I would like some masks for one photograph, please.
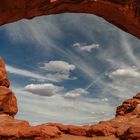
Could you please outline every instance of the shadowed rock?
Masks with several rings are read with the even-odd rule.
[[[7,73],[6,73],[4,61],[0,58],[0,86],[4,86],[8,88],[9,88],[10,84],[9,79],[8,81]]]
[[[17,101],[15,96],[13,92],[9,88],[10,83],[8,79],[5,67],[4,61],[0,58],[0,114],[7,114],[11,116],[15,116],[15,114],[16,114],[18,110],[17,105]]]
[[[9,114],[10,116],[14,116],[17,112],[18,111],[17,106],[17,102],[16,97],[15,97],[13,92],[9,89],[3,86],[0,86],[0,114]]]
[[[0,25],[6,24],[12,22],[25,18],[30,19],[34,17],[44,15],[48,15],[64,13],[87,13],[96,15],[102,17],[109,22],[115,25],[125,31],[139,38],[140,38],[140,1],[138,0],[54,0],[31,0],[4,0],[0,0]]]

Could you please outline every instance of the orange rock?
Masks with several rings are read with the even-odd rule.
[[[140,93],[137,94],[137,95],[132,98],[136,99],[140,99]]]
[[[110,136],[98,137],[94,137],[90,140],[118,140],[120,139],[113,135]]]
[[[89,132],[90,127],[86,126],[82,126],[84,127],[80,126],[68,125],[56,125],[61,131],[67,134],[75,135],[80,136],[87,136],[88,134],[88,130]]]
[[[130,139],[135,140],[136,139],[137,140],[139,138],[140,140],[140,125],[136,125],[138,126],[133,126],[129,128],[127,132],[125,137],[126,139]]]
[[[136,112],[136,108],[137,106],[137,110],[139,105],[137,104],[140,104],[140,97],[139,99],[140,93],[138,94],[131,99],[129,99],[123,102],[123,104],[121,106],[117,107],[116,114],[116,116],[121,115],[125,115],[129,113],[131,113],[135,110]]]
[[[103,124],[98,124],[96,125],[91,127],[91,135],[94,136],[107,136],[114,135],[116,131],[115,128],[114,128],[111,126]]]
[[[10,87],[8,86],[10,86],[10,82],[9,82],[6,72],[4,61],[0,58],[0,86]]]
[[[16,97],[15,97],[13,92],[9,89],[3,86],[0,86],[0,113],[3,114],[8,114],[12,116],[13,116],[17,113],[18,109],[17,106],[17,102]]]

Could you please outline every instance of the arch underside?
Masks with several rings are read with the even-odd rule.
[[[138,0],[57,0],[52,2],[49,0],[31,0],[33,1],[27,0],[1,0],[0,3],[0,25],[2,25],[13,22],[17,21],[24,18],[28,19],[32,19],[33,17],[45,15],[50,15],[64,13],[87,13],[96,15],[103,18],[109,22],[115,25],[121,29],[137,37],[138,38],[140,38],[140,7],[140,1]]]

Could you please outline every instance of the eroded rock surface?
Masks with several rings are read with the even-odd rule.
[[[14,119],[14,116],[17,112],[17,108],[16,97],[15,97],[13,92],[9,89],[7,85],[3,86],[0,85],[0,140],[140,140],[140,93],[139,93],[131,99],[124,101],[122,105],[118,107],[116,113],[116,117],[111,120],[107,121],[102,121],[95,125],[77,126],[71,125],[67,125],[52,123],[48,123],[36,126],[31,126],[27,121]],[[7,77],[5,68],[4,63],[2,59],[0,59],[0,71],[6,79],[8,79]]]
[[[10,84],[9,79],[8,81],[7,74],[5,68],[4,62],[0,57],[0,86],[4,86],[8,88],[9,88]]]
[[[57,14],[69,12],[70,13],[74,12],[75,13],[87,13],[96,15],[102,17],[106,20],[120,28],[125,31],[139,38],[140,38],[140,1],[138,0],[31,0],[0,0],[0,25],[6,24],[12,22],[25,18],[30,19],[37,16],[46,15]]]
[[[13,92],[11,92],[13,91],[9,89],[9,85],[10,85],[7,75],[4,62],[1,58],[0,61],[0,114],[7,114],[11,116],[14,116],[17,112],[18,110],[17,105],[17,101],[15,96]]]
[[[14,116],[17,112],[18,111],[17,106],[17,101],[15,96],[13,92],[11,92],[13,91],[7,88],[8,87],[0,86],[0,114],[9,114],[10,116]]]

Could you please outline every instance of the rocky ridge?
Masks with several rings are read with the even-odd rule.
[[[47,15],[51,15],[63,13],[86,13],[93,14],[99,16],[103,18],[109,22],[115,25],[121,29],[139,38],[140,38],[140,1],[138,0],[31,0],[4,0],[0,0],[0,25],[2,25],[16,21],[26,18],[26,19],[30,19],[37,16]]]
[[[14,117],[18,110],[17,107],[17,103],[16,98],[13,92],[9,88],[9,80],[8,80],[6,72],[4,63],[2,59],[0,59],[0,114],[0,140],[140,140],[140,93],[139,93],[135,96],[134,97],[123,102],[122,105],[117,108],[116,113],[116,117],[110,120],[106,121],[99,122],[98,124],[94,125],[79,126],[48,123],[36,126],[31,126],[27,121],[14,119]]]

